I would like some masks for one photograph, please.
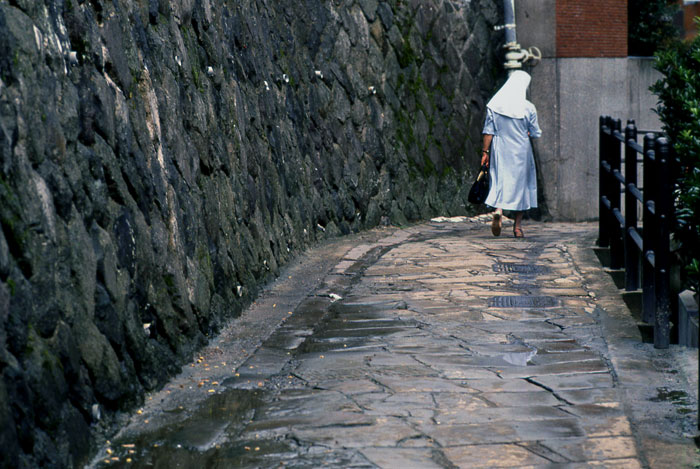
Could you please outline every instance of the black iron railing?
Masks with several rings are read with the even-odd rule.
[[[629,122],[622,133],[621,120],[601,115],[599,138],[600,175],[599,182],[599,246],[610,248],[610,269],[624,269],[626,291],[642,290],[642,321],[654,325],[654,347],[659,348],[668,348],[670,341],[671,294],[670,289],[670,227],[674,220],[673,201],[673,185],[671,147],[667,138],[659,132],[647,132],[644,136],[642,145],[637,143],[638,131],[633,120]],[[638,184],[638,166],[640,162],[643,173],[642,189]],[[642,207],[640,220],[638,216],[639,203]],[[624,161],[624,175],[621,169]]]

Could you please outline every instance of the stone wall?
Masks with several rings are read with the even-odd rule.
[[[485,100],[497,86],[499,39],[493,28],[500,18],[496,0],[308,0],[281,2],[266,0],[219,1],[201,0],[0,0],[0,375],[0,450],[4,466],[80,466],[93,451],[91,435],[112,430],[122,416],[173,375],[224,321],[236,316],[255,296],[259,286],[277,274],[281,265],[316,241],[387,223],[402,224],[430,216],[466,214],[469,173],[476,165]]]

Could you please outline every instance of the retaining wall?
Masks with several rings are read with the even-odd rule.
[[[121,0],[0,0],[0,385],[0,450],[4,467],[79,466],[91,455],[93,434],[109,431],[152,390],[162,385],[227,320],[236,316],[286,261],[320,239],[354,232],[384,223],[401,224],[435,215],[467,214],[468,169],[476,167],[485,100],[497,87],[499,34],[492,32],[500,17],[496,1],[398,0],[209,1]]]

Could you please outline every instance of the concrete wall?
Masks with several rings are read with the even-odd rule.
[[[650,92],[649,87],[654,83],[661,78],[661,74],[653,68],[654,58],[636,57],[629,57],[627,62],[628,72],[628,76],[629,106],[627,110],[631,119],[635,120],[639,129],[648,130],[661,130],[661,123],[657,114],[652,110],[656,108],[658,102],[658,97]]]
[[[600,115],[610,115],[624,120],[634,119],[641,130],[658,130],[661,126],[653,109],[657,100],[647,88],[661,75],[653,69],[653,59],[628,57],[582,58],[557,57],[555,4],[557,0],[516,0],[516,17],[518,40],[523,48],[535,46],[542,50],[544,60],[533,66],[525,66],[533,78],[530,90],[530,99],[536,105],[544,134],[535,147],[541,174],[541,182],[546,205],[552,218],[559,220],[588,220],[598,218],[598,191],[598,119]]]

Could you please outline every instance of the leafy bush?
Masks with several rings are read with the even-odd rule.
[[[680,12],[679,6],[675,3],[668,0],[628,0],[628,47],[629,55],[640,56],[652,56],[660,48],[679,35],[679,31],[674,24],[674,16]]]
[[[655,67],[664,75],[650,88],[659,98],[658,113],[663,124],[663,129],[670,138],[680,162],[678,183],[675,195],[677,225],[672,228],[673,239],[679,243],[679,253],[687,275],[684,286],[698,290],[700,282],[700,36],[690,42],[683,42],[676,40],[657,52]]]

